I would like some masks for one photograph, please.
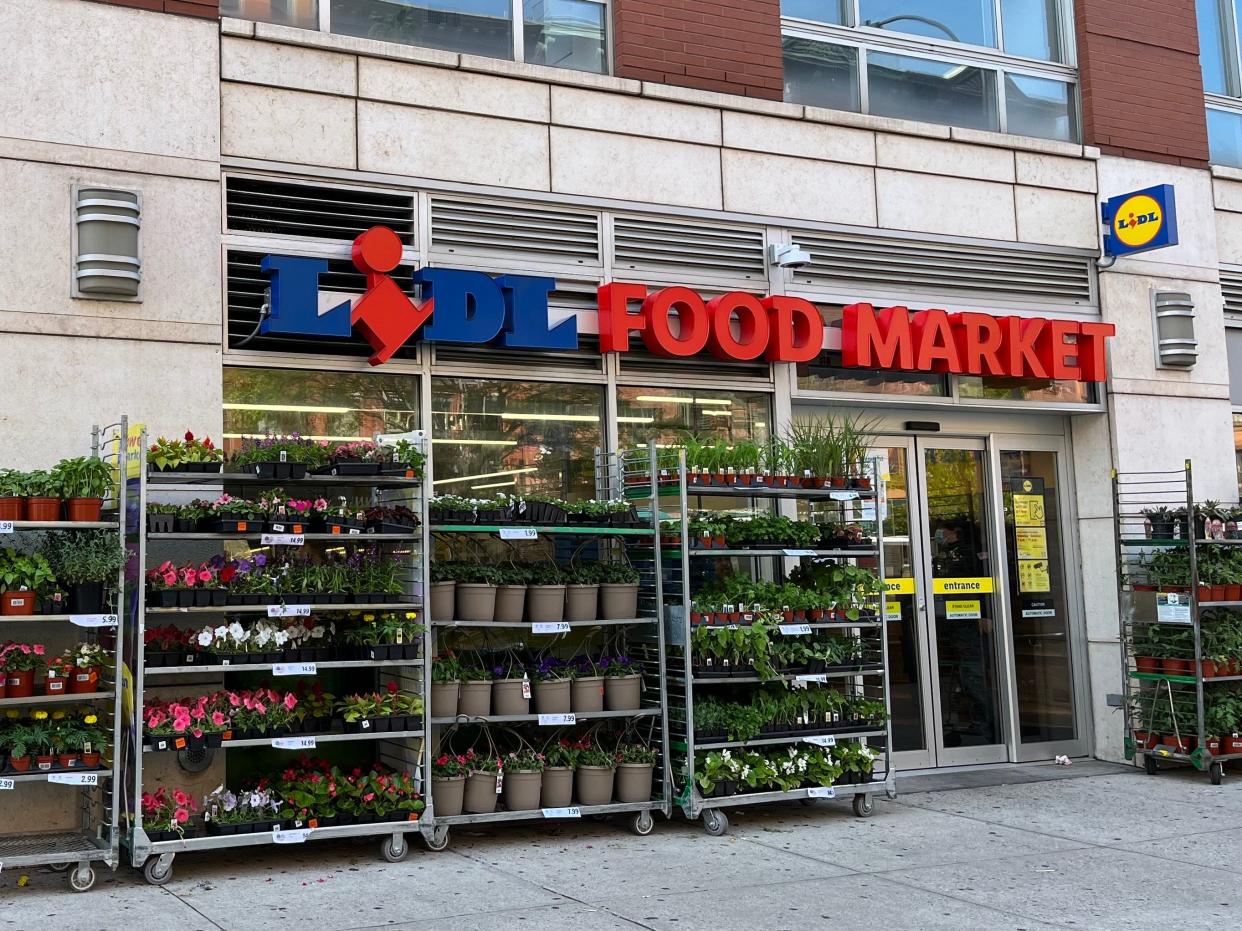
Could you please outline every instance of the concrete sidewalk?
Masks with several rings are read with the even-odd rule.
[[[393,928],[427,931],[511,929],[869,929],[1193,929],[1236,924],[1235,902],[1242,883],[1242,779],[1213,789],[1204,775],[1181,771],[1146,777],[1136,770],[1087,763],[1070,768],[1026,767],[957,775],[979,785],[955,790],[945,774],[910,779],[897,802],[877,802],[875,816],[857,820],[844,803],[792,804],[732,811],[730,837],[709,838],[697,824],[659,823],[649,838],[632,837],[619,825],[593,823],[468,831],[454,829],[450,850],[435,855],[416,845],[408,860],[395,866],[378,859],[378,842],[316,844],[290,849],[261,848],[178,857],[170,884],[156,889],[125,867],[83,896],[69,892],[63,875],[34,872],[24,888],[8,870],[0,878],[0,929],[165,931],[309,928],[336,931]]]

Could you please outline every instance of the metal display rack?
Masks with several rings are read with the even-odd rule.
[[[450,828],[456,825],[627,816],[629,830],[644,837],[654,829],[654,811],[671,816],[671,789],[668,777],[669,744],[663,654],[661,571],[658,552],[651,560],[651,542],[658,532],[658,515],[653,508],[647,527],[580,526],[536,526],[526,522],[507,525],[448,524],[431,526],[432,533],[446,539],[464,535],[533,541],[546,536],[569,543],[593,542],[599,545],[602,558],[623,558],[640,571],[639,618],[563,621],[556,633],[540,632],[538,618],[519,623],[456,620],[428,615],[428,655],[434,657],[455,632],[489,638],[488,630],[499,635],[490,645],[523,646],[528,638],[541,649],[563,640],[610,629],[625,639],[629,651],[638,643],[652,644],[655,663],[643,666],[644,696],[639,710],[570,714],[574,722],[543,726],[538,715],[493,715],[483,718],[429,718],[425,765],[430,772],[431,758],[455,729],[478,727],[484,734],[492,727],[537,727],[541,738],[566,735],[578,722],[650,720],[657,731],[661,752],[653,776],[656,787],[650,802],[574,805],[565,809],[535,809],[441,816],[435,813],[435,792],[431,791],[423,821],[428,848],[441,851],[448,846]],[[596,493],[599,498],[617,498],[619,475],[617,458],[596,449]]]
[[[406,561],[406,598],[399,603],[362,602],[346,595],[346,603],[296,605],[296,595],[283,597],[285,616],[308,609],[314,616],[356,612],[422,611],[428,537],[423,479],[398,475],[309,475],[300,479],[263,478],[249,473],[148,472],[146,431],[136,446],[141,456],[129,479],[135,508],[135,548],[143,568],[188,550],[201,557],[213,555],[225,541],[256,542],[266,549],[281,545],[307,545],[321,549],[348,544],[379,544]],[[273,616],[266,605],[153,609],[145,604],[142,572],[129,601],[134,622],[128,655],[133,665],[134,716],[128,729],[127,799],[130,824],[125,840],[131,862],[151,884],[161,885],[169,881],[176,855],[202,850],[363,837],[379,837],[381,856],[394,863],[408,856],[407,834],[424,831],[421,816],[407,820],[278,829],[254,833],[210,834],[154,842],[142,828],[139,803],[144,789],[144,754],[152,751],[142,737],[145,689],[183,684],[185,689],[209,690],[220,687],[231,675],[281,670],[281,681],[291,684],[330,670],[373,670],[372,689],[394,682],[422,696],[425,716],[429,704],[426,645],[417,658],[365,660],[355,659],[300,663],[291,671],[286,663],[146,667],[144,637],[148,620],[171,624],[183,619],[196,626],[211,618]],[[279,487],[294,494],[336,496],[350,492],[366,498],[366,505],[404,505],[420,518],[409,533],[306,533],[294,542],[267,539],[255,533],[148,533],[147,511],[153,489],[164,497],[184,490],[204,497],[237,489],[258,491]],[[278,745],[278,738],[224,739],[218,749],[179,750],[178,763],[196,773],[209,766],[213,754],[259,747],[291,751],[289,758],[323,744],[358,743],[391,769],[412,774],[425,793],[423,729],[381,732],[344,733],[306,734],[308,746]],[[422,430],[403,435],[426,455],[428,443]]]
[[[1126,713],[1125,754],[1130,761],[1141,758],[1147,774],[1155,775],[1164,763],[1188,764],[1209,774],[1212,785],[1221,785],[1224,762],[1242,759],[1242,752],[1228,752],[1218,741],[1230,735],[1211,732],[1205,713],[1205,701],[1219,684],[1242,681],[1242,675],[1204,675],[1205,665],[1216,666],[1215,658],[1204,654],[1204,622],[1212,623],[1205,611],[1242,611],[1242,601],[1205,597],[1210,592],[1201,585],[1201,564],[1217,548],[1242,546],[1242,539],[1212,539],[1205,537],[1196,511],[1191,460],[1179,471],[1112,473],[1124,697]],[[1174,639],[1189,639],[1193,649],[1168,650],[1160,645]],[[1148,513],[1167,512],[1152,521]],[[1230,734],[1242,724],[1234,721]],[[1164,657],[1170,651],[1185,655]]]
[[[119,862],[119,843],[117,787],[122,783],[121,723],[122,689],[118,688],[117,670],[121,667],[118,648],[124,634],[124,620],[121,608],[123,569],[112,586],[113,599],[104,615],[49,614],[0,617],[0,629],[15,623],[72,624],[82,629],[83,638],[111,649],[114,665],[101,671],[99,686],[94,693],[0,699],[0,711],[51,705],[76,704],[89,705],[110,719],[112,742],[102,770],[59,770],[55,773],[33,772],[6,775],[0,770],[0,789],[13,790],[18,797],[25,786],[35,783],[61,784],[64,794],[78,803],[80,825],[74,830],[5,834],[0,837],[0,868],[13,869],[46,866],[68,871],[69,886],[76,892],[91,890],[97,879],[92,863],[101,863],[114,870]],[[104,502],[104,514],[115,518],[96,522],[40,521],[17,521],[0,525],[0,534],[50,533],[88,529],[115,530],[119,548],[126,534],[127,489],[123,481]],[[92,428],[91,456],[116,464],[124,455],[127,423],[123,417],[118,424]]]
[[[665,598],[670,740],[675,754],[671,777],[677,802],[687,819],[702,819],[706,832],[716,837],[729,831],[725,808],[792,800],[813,804],[818,798],[852,799],[854,813],[862,818],[873,814],[873,795],[883,792],[889,799],[896,796],[891,737],[887,637],[884,599],[877,595],[875,613],[855,620],[793,625],[789,635],[803,636],[834,630],[860,636],[867,645],[861,664],[816,674],[782,674],[765,680],[756,675],[695,678],[691,666],[692,605],[699,582],[711,565],[706,561],[725,558],[757,575],[776,574],[807,559],[872,560],[877,578],[885,578],[879,465],[872,461],[872,489],[866,490],[691,484],[684,449],[679,449],[673,464],[668,450],[658,454],[654,448],[630,452],[626,467],[628,496],[648,494],[631,474],[644,475],[657,454],[663,465],[653,481],[657,499],[677,508],[680,528],[676,544],[661,543],[659,549],[675,555],[666,565]],[[845,687],[855,695],[883,701],[887,715],[884,727],[810,729],[788,735],[760,736],[750,740],[695,739],[695,695],[716,694],[731,688],[787,682],[791,687]],[[772,548],[768,549],[690,548],[691,498],[701,497],[733,502],[739,508],[752,507],[755,502],[813,502],[843,517],[847,508],[854,509],[849,522],[874,527],[873,544],[865,548],[831,549]],[[883,772],[873,772],[870,782],[704,797],[694,779],[701,755],[715,750],[805,744],[828,746],[853,740],[882,751],[875,763],[883,763]],[[865,502],[871,508],[869,517],[861,510]]]

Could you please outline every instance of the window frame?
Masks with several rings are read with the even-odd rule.
[[[1081,144],[1081,104],[1074,29],[1072,0],[1056,0],[1058,37],[1063,53],[1063,62],[1046,61],[1004,52],[1002,0],[992,0],[998,48],[983,46],[859,25],[838,25],[782,15],[782,36],[852,47],[857,51],[857,76],[860,113],[870,114],[868,54],[872,52],[959,64],[991,72],[994,83],[998,114],[998,132],[1008,133],[1008,107],[1005,76],[1011,74],[1051,80],[1068,85],[1073,134],[1071,144]],[[853,23],[860,24],[860,0],[847,0],[847,18]]]

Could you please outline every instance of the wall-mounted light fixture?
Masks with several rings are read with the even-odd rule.
[[[73,297],[112,300],[138,300],[141,280],[141,262],[139,248],[141,205],[138,193],[109,188],[75,185],[74,190]]]
[[[1188,369],[1194,366],[1197,360],[1197,341],[1194,328],[1195,316],[1194,304],[1190,294],[1185,292],[1157,291],[1153,293],[1154,323],[1157,367],[1168,369]]]

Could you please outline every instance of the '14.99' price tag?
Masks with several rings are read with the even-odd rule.
[[[267,617],[308,617],[311,613],[311,606],[307,605],[269,605],[267,608]]]
[[[278,676],[292,676],[313,675],[317,675],[317,664],[313,663],[281,663],[273,665],[273,675]]]
[[[571,712],[566,714],[540,714],[538,717],[538,722],[540,726],[563,726],[576,724],[576,715]]]
[[[808,790],[808,798],[823,798],[832,799],[836,797],[835,787],[813,787]]]
[[[782,635],[810,635],[812,630],[809,624],[788,624],[786,625],[779,625],[779,630]]]
[[[273,738],[270,745],[275,749],[292,750],[316,749],[316,737],[302,737],[290,738],[286,738]]]
[[[836,737],[831,735],[815,735],[802,738],[806,743],[822,747],[836,747]]]
[[[306,841],[312,833],[312,829],[300,829],[296,830],[273,830],[273,842],[277,844],[291,844],[302,843]]]
[[[268,534],[266,533],[261,535],[261,544],[265,546],[290,546],[299,547],[305,545],[305,536],[302,534]]]

